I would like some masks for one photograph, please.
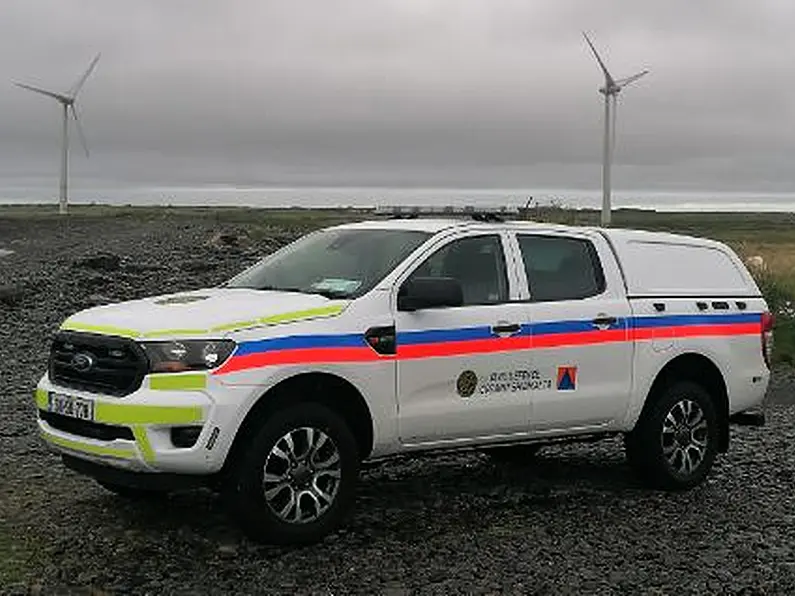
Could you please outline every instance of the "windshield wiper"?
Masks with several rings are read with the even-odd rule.
[[[332,290],[308,289],[303,292],[303,293],[320,295],[330,299],[339,299],[348,297],[350,295],[346,292],[336,291]]]
[[[263,291],[272,291],[287,292],[302,293],[300,288],[295,288],[285,287],[270,285],[264,285],[251,288],[256,290]]]
[[[320,295],[330,299],[336,299],[348,297],[347,293],[338,291],[317,289],[293,287],[284,287],[278,286],[267,285],[254,288],[255,289],[263,291],[274,291],[295,293]]]

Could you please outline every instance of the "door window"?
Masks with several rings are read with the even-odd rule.
[[[508,288],[506,266],[500,235],[484,235],[465,238],[453,241],[438,250],[413,272],[411,277],[448,277],[457,280],[462,288],[464,306],[495,304],[508,302]]]
[[[605,279],[595,248],[589,241],[568,237],[532,235],[519,235],[518,239],[525,267],[531,297],[532,301],[557,301],[583,299],[601,294],[605,288]]]

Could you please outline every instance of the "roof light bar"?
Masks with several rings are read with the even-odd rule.
[[[462,215],[469,216],[481,214],[519,214],[519,208],[512,206],[486,207],[469,205],[465,206],[459,206],[447,205],[441,206],[393,205],[391,206],[377,206],[374,214],[381,215]]]

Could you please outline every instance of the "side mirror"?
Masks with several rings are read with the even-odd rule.
[[[456,307],[463,305],[463,294],[461,286],[455,278],[439,277],[418,277],[407,280],[399,290],[397,300],[398,311],[412,311],[431,308]]]

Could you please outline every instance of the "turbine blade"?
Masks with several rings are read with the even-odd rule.
[[[599,64],[599,65],[605,76],[608,86],[612,86],[615,82],[612,77],[604,63],[602,59],[595,48],[589,37],[583,31],[583,35],[591,50]]]
[[[89,155],[89,150],[87,144],[77,112],[73,103],[71,106],[71,111],[75,121],[76,127],[81,144],[84,150],[87,158]]]
[[[69,91],[69,95],[73,98],[77,96],[83,85],[95,67],[97,63],[100,58],[100,52],[95,57],[90,64],[88,68],[82,76]]]
[[[16,82],[14,84],[19,87],[28,90],[51,97],[56,99],[61,102],[68,101],[69,98],[61,94],[40,88],[25,84]]]
[[[620,87],[624,87],[636,81],[645,75],[649,73],[649,70],[644,70],[636,74],[614,82]]]

